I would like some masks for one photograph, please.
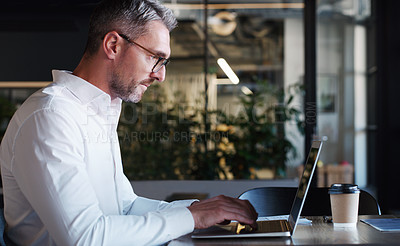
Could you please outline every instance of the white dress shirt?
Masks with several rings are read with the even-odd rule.
[[[134,245],[150,245],[163,243],[193,231],[194,225],[193,217],[187,208],[194,200],[189,200],[170,203],[143,198],[136,195],[123,172],[118,139],[116,130],[121,110],[121,99],[111,100],[110,96],[88,82],[65,71],[53,70],[54,83],[33,94],[16,112],[9,125],[0,148],[0,157],[5,207],[5,217],[8,225],[7,234],[10,239],[19,245]]]

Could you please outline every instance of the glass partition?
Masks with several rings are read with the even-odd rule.
[[[120,130],[121,146],[124,154],[126,171],[134,179],[231,179],[293,178],[298,176],[297,167],[304,161],[303,112],[303,94],[302,79],[304,72],[303,1],[272,1],[268,0],[242,1],[209,1],[206,6],[200,1],[170,0],[163,3],[173,10],[179,21],[178,27],[171,33],[171,62],[168,66],[166,81],[158,86],[148,90],[145,99],[137,105],[125,104]],[[150,152],[141,155],[145,150]]]
[[[304,25],[303,18],[304,2],[295,0],[209,1],[206,7],[203,1],[185,0],[164,0],[164,4],[173,10],[180,24],[171,34],[171,62],[168,66],[166,81],[149,88],[142,102],[138,104],[124,103],[120,123],[119,133],[124,166],[130,179],[240,179],[293,178],[298,177],[297,169],[304,161],[304,94],[303,86],[304,68]],[[317,75],[318,135],[329,138],[319,158],[326,164],[340,163],[346,161],[355,166],[357,183],[361,186],[366,182],[365,134],[366,98],[365,66],[366,24],[370,14],[370,0],[322,0],[317,2]],[[0,35],[17,41],[27,34],[32,42],[9,49],[18,53],[20,67],[48,67],[55,64],[63,69],[74,69],[63,64],[75,64],[82,51],[76,48],[76,53],[70,52],[68,39],[83,47],[86,39],[86,23],[90,14],[86,9],[75,16],[64,13],[63,18],[70,18],[75,27],[55,32],[53,25],[51,29],[3,31]],[[11,68],[5,77],[0,75],[0,98],[17,105],[37,89],[36,85],[19,88],[9,86],[3,81],[20,80],[23,73],[14,73]],[[36,59],[29,54],[39,48],[47,54],[46,59]],[[50,35],[58,45],[48,47],[41,39]],[[39,73],[31,80],[48,81],[48,77],[44,77]],[[51,59],[54,53],[61,54],[57,57],[62,63]],[[8,120],[1,120],[3,130]],[[15,13],[15,18],[24,13]],[[61,55],[68,51],[71,55]]]
[[[366,69],[367,59],[367,26],[370,16],[370,0],[339,0],[335,1],[321,0],[318,4],[317,17],[318,15],[317,30],[317,88],[318,122],[318,135],[327,137],[325,149],[321,154],[321,158],[327,164],[342,166],[353,165],[355,172],[355,180],[351,180],[363,188],[367,185],[366,138],[366,117],[367,113],[366,86],[367,73]]]

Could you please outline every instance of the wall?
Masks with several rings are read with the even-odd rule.
[[[294,19],[288,18],[284,20],[284,85],[286,88],[291,85],[296,83],[303,82],[304,72],[304,31],[302,19]],[[304,164],[305,157],[304,156],[304,137],[297,131],[297,126],[289,123],[285,125],[287,138],[296,146],[298,157],[289,161],[288,166],[295,172],[295,167]],[[303,97],[300,96],[296,98],[294,103],[300,111],[304,112],[304,108]]]
[[[1,20],[0,37],[0,42],[2,49],[0,63],[0,81],[52,81],[51,69],[63,69],[72,70],[76,67],[85,48],[89,15],[83,13],[79,14],[75,12],[63,13],[40,13],[39,11],[32,13],[9,13],[10,16],[3,15],[2,19],[11,19],[9,20]]]
[[[372,175],[376,176],[377,186],[378,200],[382,208],[383,213],[400,213],[400,202],[398,196],[400,194],[399,177],[400,170],[399,157],[400,142],[398,136],[400,136],[399,94],[400,88],[399,78],[400,58],[400,24],[399,19],[400,1],[396,0],[388,0],[384,1],[376,0],[375,5],[377,26],[376,27],[376,42],[375,47],[377,54],[377,60],[376,67],[368,68],[371,72],[368,76],[376,76],[376,88],[374,92],[376,96],[376,101],[371,103],[376,109],[374,116],[376,124],[372,133],[376,134],[376,140],[375,144],[370,151],[376,151],[374,158],[370,160],[376,171]]]
[[[252,188],[263,187],[298,187],[298,180],[294,179],[281,179],[279,180],[245,180],[223,181],[215,180],[205,181],[183,180],[147,181],[131,181],[132,186],[136,194],[149,198],[163,200],[174,193],[203,193],[208,194],[208,197],[213,197],[221,194],[233,197],[237,197],[243,192]]]

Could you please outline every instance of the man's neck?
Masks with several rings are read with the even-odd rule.
[[[110,75],[106,72],[109,71],[109,66],[98,58],[94,57],[90,57],[84,56],[78,65],[73,72],[74,75],[79,77],[87,81],[100,89],[111,96],[112,99],[113,97],[110,90],[108,80],[109,82],[108,76]]]

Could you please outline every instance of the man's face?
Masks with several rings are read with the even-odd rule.
[[[136,45],[124,40],[124,44],[120,59],[115,61],[109,83],[112,97],[118,97],[125,101],[128,101],[136,103],[140,101],[144,93],[151,84],[156,80],[162,82],[165,78],[165,65],[159,71],[155,72],[151,71],[158,59],[154,54],[161,57],[169,58],[170,54],[170,42],[169,31],[162,22],[157,21],[153,21],[148,24],[148,30],[147,34],[133,41],[139,45]]]

